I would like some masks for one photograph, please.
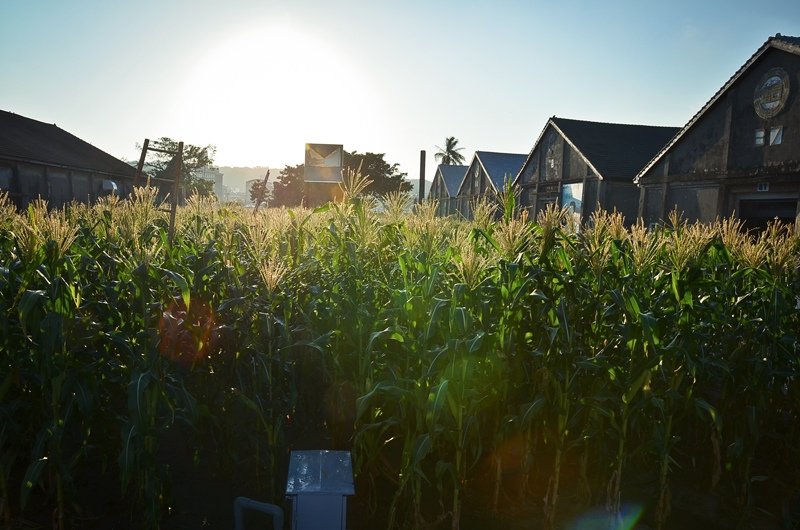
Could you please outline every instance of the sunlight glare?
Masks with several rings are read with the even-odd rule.
[[[370,129],[369,122],[375,119],[378,109],[377,99],[369,88],[367,77],[330,42],[286,26],[244,31],[211,48],[188,77],[179,104],[179,121],[188,140],[203,144],[210,143],[218,145],[217,164],[243,165],[297,163],[302,162],[305,142],[346,143],[347,139]]]

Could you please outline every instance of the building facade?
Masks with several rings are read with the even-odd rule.
[[[768,39],[680,131],[635,177],[640,189],[639,213],[647,224],[659,223],[675,208],[689,221],[709,222],[719,217],[735,216],[743,220],[747,227],[762,228],[772,219],[794,222],[800,210],[800,61],[800,38],[777,35]]]
[[[472,219],[472,208],[476,200],[491,200],[504,189],[506,183],[513,183],[525,159],[525,154],[504,153],[485,151],[476,151],[456,194],[457,198],[456,202],[458,212],[466,218]]]
[[[91,202],[104,195],[115,193],[125,196],[131,191],[135,174],[135,168],[69,133],[53,124],[49,124],[4,111],[0,111],[0,189],[8,192],[11,199],[17,207],[22,208],[37,198],[44,198],[51,207],[61,207],[72,201]]]
[[[528,210],[531,218],[551,204],[571,209],[576,222],[585,222],[597,208],[622,213],[627,223],[632,224],[637,218],[639,191],[633,181],[637,173],[680,129],[673,127],[604,123],[553,117],[548,121],[524,162],[515,182],[520,188],[520,205]]]
[[[437,215],[441,216],[445,216],[457,213],[457,193],[466,173],[467,166],[459,165],[450,165],[440,164],[437,169],[428,194],[428,201],[437,201]]]
[[[218,167],[212,166],[206,166],[195,170],[195,175],[199,178],[213,182],[213,191],[217,198],[222,202],[228,200],[227,191],[223,183],[223,174]]]

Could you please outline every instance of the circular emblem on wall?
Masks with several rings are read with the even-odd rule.
[[[783,108],[788,98],[790,86],[788,73],[783,68],[772,68],[764,74],[757,84],[754,94],[754,104],[755,110],[759,117],[766,119],[776,116]]]

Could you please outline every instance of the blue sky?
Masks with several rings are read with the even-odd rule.
[[[479,1],[443,2],[315,1],[88,1],[0,0],[0,108],[57,125],[120,158],[137,159],[136,145],[146,137],[170,136],[193,144],[216,145],[219,165],[267,165],[273,167],[302,162],[304,142],[341,143],[349,150],[384,152],[414,179],[418,176],[420,148],[428,150],[428,179],[433,177],[435,147],[452,135],[458,137],[468,159],[476,149],[527,153],[550,115],[586,120],[682,126],[769,36],[779,32],[800,37],[800,1],[629,1],[625,2]]]

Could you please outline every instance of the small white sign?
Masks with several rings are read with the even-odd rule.
[[[757,186],[757,191],[760,192],[768,192],[769,190],[769,183],[758,183]]]

